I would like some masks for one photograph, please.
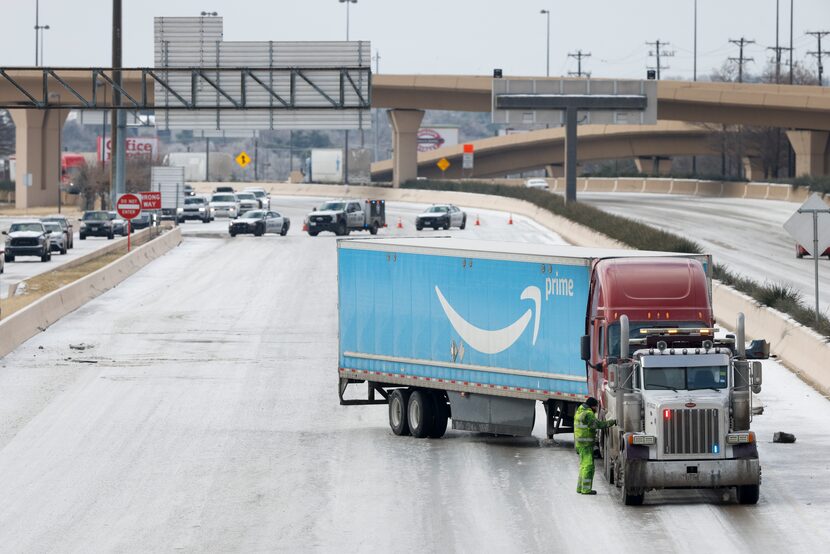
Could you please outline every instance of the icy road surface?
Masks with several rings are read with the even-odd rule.
[[[189,551],[230,552],[533,552],[614,551],[750,552],[827,550],[830,514],[830,403],[774,362],[764,364],[766,415],[756,418],[764,475],[759,506],[740,506],[712,491],[650,493],[643,508],[624,508],[598,475],[596,497],[576,496],[577,459],[569,435],[546,441],[541,407],[534,436],[519,440],[451,431],[440,441],[393,436],[387,424],[386,406],[340,407],[337,400],[335,242],[331,234],[312,238],[298,231],[310,200],[275,201],[293,220],[288,237],[222,237],[225,222],[187,224],[184,244],[0,360],[0,546],[8,552]],[[523,220],[511,227],[488,215],[489,224],[453,235],[557,241]],[[771,444],[772,433],[781,430],[797,434],[795,445]],[[389,205],[393,216],[417,210]],[[69,349],[80,342],[92,346],[84,351]]]
[[[692,197],[655,194],[623,193],[586,193],[579,196],[581,200],[614,214],[628,217],[694,240],[708,253],[713,254],[716,263],[725,264],[731,270],[760,282],[788,283],[800,291],[806,304],[815,306],[814,279],[814,260],[808,257],[799,260],[795,255],[795,242],[782,226],[800,207],[800,203],[769,200]],[[821,310],[827,312],[830,308],[830,261],[825,257],[819,260]]]

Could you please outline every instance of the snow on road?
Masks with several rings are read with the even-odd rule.
[[[220,234],[226,223],[186,224],[184,244],[0,360],[0,543],[6,551],[141,551],[522,552],[591,550],[604,551],[823,551],[830,540],[830,438],[826,432],[830,403],[773,361],[765,362],[764,415],[755,419],[765,477],[758,506],[740,506],[712,491],[671,491],[647,495],[643,508],[622,507],[598,474],[596,498],[575,495],[577,464],[570,435],[545,440],[541,406],[533,438],[514,439],[452,431],[438,441],[393,436],[387,424],[386,406],[340,407],[337,398],[336,264],[334,236],[307,237],[299,228],[312,200],[280,199],[274,205],[293,219],[289,236],[229,237]],[[502,214],[487,214],[484,226],[451,233],[471,237],[557,242],[558,238],[521,219],[508,227]],[[400,213],[411,235],[413,207],[389,203],[393,223]],[[799,440],[790,446],[770,443],[773,431],[794,432]],[[80,351],[69,347],[82,341],[93,347]]]

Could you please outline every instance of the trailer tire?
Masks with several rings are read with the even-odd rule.
[[[757,504],[759,497],[759,485],[744,485],[736,487],[737,499],[739,504],[746,505],[752,505]]]
[[[449,417],[449,410],[446,397],[444,391],[436,390],[430,393],[433,403],[433,410],[434,416],[431,428],[428,433],[429,438],[439,438],[443,437],[446,431]]]
[[[433,402],[431,396],[427,391],[419,390],[415,390],[410,394],[407,406],[407,421],[409,430],[412,436],[416,438],[423,438],[427,437],[433,426],[434,415]]]
[[[394,389],[389,397],[389,422],[393,433],[398,436],[405,436],[410,434],[407,418],[408,404],[410,393],[409,389]]]

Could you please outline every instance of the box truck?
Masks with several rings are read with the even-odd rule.
[[[451,418],[453,429],[519,436],[532,434],[538,401],[545,406],[547,435],[572,432],[575,409],[590,395],[599,399],[603,414],[619,420],[600,440],[606,477],[619,488],[626,504],[640,503],[645,490],[670,487],[738,487],[740,501],[756,500],[761,471],[751,431],[748,385],[760,386],[760,367],[748,365],[742,334],[715,341],[711,303],[711,258],[705,255],[601,249],[439,238],[342,240],[338,242],[339,340],[339,394],[341,405],[388,404],[389,424],[394,434],[437,438],[443,435]],[[366,384],[367,397],[354,397],[348,387]],[[753,343],[751,352],[763,357],[765,343]],[[655,414],[669,415],[668,425]],[[638,346],[631,356],[625,348]]]

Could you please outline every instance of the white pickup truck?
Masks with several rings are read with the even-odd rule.
[[[378,230],[385,226],[385,200],[329,200],[307,215],[307,231],[310,236],[316,236],[322,231],[330,231],[339,236],[346,236],[352,231],[368,231],[373,235],[377,234]]]

